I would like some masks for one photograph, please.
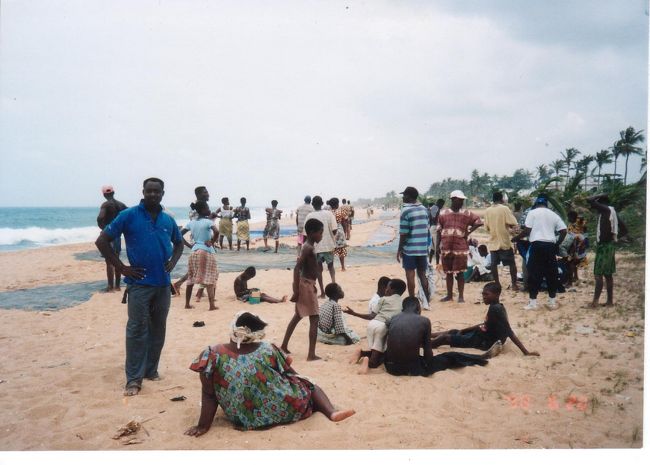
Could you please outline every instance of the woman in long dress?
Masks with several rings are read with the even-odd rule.
[[[229,250],[233,249],[232,245],[233,219],[234,214],[233,207],[229,203],[229,199],[225,196],[222,200],[222,206],[215,212],[217,217],[220,218],[219,225],[219,232],[220,236],[219,241],[219,246],[223,251],[223,240],[225,236],[228,242]]]
[[[248,312],[240,312],[234,316],[230,331],[230,342],[207,347],[191,364],[190,369],[199,373],[202,389],[201,413],[197,424],[188,429],[185,434],[193,436],[203,435],[209,430],[220,405],[227,419],[240,429],[248,430],[295,422],[309,417],[315,411],[322,412],[329,420],[338,422],[354,414],[354,410],[336,410],[322,389],[306,378],[299,375],[290,367],[292,359],[274,345],[264,341],[266,323],[258,317]]]
[[[344,225],[347,220],[347,212],[341,207],[339,207],[339,202],[338,198],[333,198],[329,200],[329,204],[332,208],[332,212],[335,216],[337,224],[337,231],[335,237],[335,244],[334,255],[338,256],[340,261],[342,271],[346,271],[345,264],[345,258],[347,255],[347,243]]]

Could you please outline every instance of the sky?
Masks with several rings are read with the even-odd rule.
[[[204,0],[74,1],[2,0],[0,7],[0,206],[93,206],[102,202],[101,185],[113,184],[117,198],[131,205],[139,200],[143,180],[151,175],[166,180],[164,205],[183,206],[192,202],[194,186],[207,185],[215,208],[220,197],[247,197],[250,205],[265,205],[276,198],[285,209],[299,205],[306,194],[353,199],[382,196],[410,185],[422,191],[443,178],[469,178],[472,169],[502,175],[552,162],[569,146],[588,154],[610,147],[626,127],[648,131],[648,8],[644,0],[607,1],[434,0],[408,1],[212,1]],[[639,177],[639,159],[632,159],[629,168],[631,180]]]

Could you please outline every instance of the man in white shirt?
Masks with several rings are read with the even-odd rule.
[[[312,200],[313,212],[309,213],[305,219],[305,223],[310,219],[315,218],[323,224],[324,229],[321,241],[317,243],[315,248],[319,270],[318,282],[320,287],[321,293],[320,298],[326,298],[323,283],[323,279],[322,275],[323,269],[323,262],[327,263],[327,265],[331,278],[331,282],[335,284],[335,278],[334,259],[333,252],[335,248],[335,237],[337,230],[337,223],[334,214],[330,211],[326,210],[322,210],[323,202],[321,196],[314,196]]]
[[[541,196],[535,200],[534,209],[529,212],[525,221],[524,230],[511,240],[514,242],[527,235],[530,241],[529,256],[527,263],[529,279],[528,285],[529,289],[529,304],[523,309],[532,310],[537,309],[537,296],[543,279],[546,279],[549,297],[547,308],[556,310],[557,304],[555,300],[558,282],[558,269],[556,257],[559,247],[567,233],[567,227],[560,217],[548,208],[548,200]]]

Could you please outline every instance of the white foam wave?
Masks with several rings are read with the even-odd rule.
[[[100,231],[98,227],[90,227],[49,229],[37,227],[31,227],[19,229],[7,228],[0,228],[0,246],[6,246],[27,245],[40,246],[89,242],[94,242],[98,236]]]

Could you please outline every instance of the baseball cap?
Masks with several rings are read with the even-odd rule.
[[[535,200],[534,204],[548,204],[548,201],[546,197],[542,196],[538,196]]]
[[[461,190],[454,190],[456,191],[452,191],[450,195],[450,198],[456,198],[465,199],[467,198]]]
[[[406,194],[408,197],[413,198],[417,198],[419,195],[419,193],[417,189],[413,187],[409,186],[405,188],[403,192],[400,192],[400,194]]]
[[[102,187],[102,193],[105,194],[110,193],[114,193],[114,189],[113,186],[109,185],[105,185],[103,186]]]

